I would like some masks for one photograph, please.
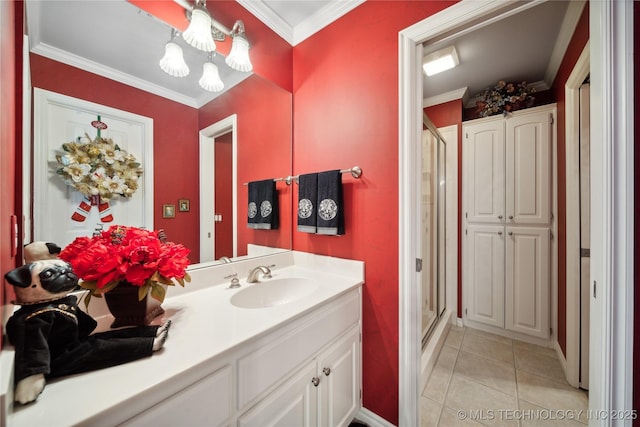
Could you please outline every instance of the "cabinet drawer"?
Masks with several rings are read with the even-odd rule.
[[[358,322],[360,317],[360,292],[358,290],[349,293],[334,302],[328,307],[319,312],[310,314],[307,319],[303,319],[300,326],[280,336],[238,360],[238,409],[242,408],[266,391],[272,386],[281,381],[299,366],[312,358],[315,354],[332,340]]]
[[[208,426],[215,427],[220,426],[231,416],[233,391],[232,387],[233,377],[232,367],[228,365],[191,385],[121,425],[126,426],[164,426],[171,427],[183,425],[196,426]]]

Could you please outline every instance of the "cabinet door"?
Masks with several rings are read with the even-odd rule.
[[[360,351],[359,330],[357,326],[350,332],[318,357],[318,368],[320,398],[318,412],[318,425],[335,427],[348,426],[360,407]]]
[[[463,129],[465,139],[463,157],[465,164],[466,203],[465,208],[468,222],[503,223],[505,198],[504,189],[504,122],[501,118],[491,121],[467,125]]]
[[[311,427],[317,425],[317,411],[318,389],[312,382],[313,377],[317,377],[317,365],[314,359],[290,379],[238,419],[238,427],[273,427],[277,426],[284,427]]]
[[[497,327],[504,328],[504,226],[490,226],[468,225],[466,239],[467,247],[467,272],[466,276],[467,308],[467,319]]]
[[[507,224],[542,224],[546,225],[550,223],[551,175],[551,112],[547,110],[510,117],[506,121],[506,140],[505,144],[506,162],[506,213]]]
[[[156,405],[121,425],[129,427],[138,426],[165,426],[170,427],[182,425],[199,426],[220,426],[229,419],[232,409],[233,388],[232,384],[233,378],[231,366],[226,366]]]
[[[548,228],[507,227],[506,246],[506,284],[505,288],[506,302],[506,328],[515,331],[545,339],[549,337],[550,275],[550,232]]]

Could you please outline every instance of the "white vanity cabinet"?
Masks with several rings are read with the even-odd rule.
[[[177,425],[259,427],[266,426],[347,426],[361,407],[361,344],[360,339],[361,291],[358,287],[324,304],[272,331],[243,344],[221,359],[212,361],[215,366],[223,366],[191,385],[177,392],[151,408],[122,424],[128,426],[173,426]]]
[[[280,387],[239,418],[238,427],[287,426],[311,427],[316,426],[347,426],[360,407],[360,334],[358,326],[354,328],[294,374]]]

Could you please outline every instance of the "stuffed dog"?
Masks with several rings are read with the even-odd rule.
[[[45,387],[46,379],[114,366],[145,357],[162,348],[167,337],[170,320],[159,326],[143,326],[91,334],[97,326],[97,322],[78,307],[76,297],[68,294],[78,284],[78,278],[73,272],[70,265],[59,259],[37,261],[19,267],[5,274],[5,279],[14,286],[17,300],[12,303],[22,306],[8,320],[6,327],[9,340],[15,347],[15,401],[24,404],[35,400]]]
[[[35,261],[49,259],[57,259],[58,254],[61,252],[61,248],[57,245],[55,243],[39,241],[35,241],[25,245],[23,249],[24,252],[25,264],[31,263]]]

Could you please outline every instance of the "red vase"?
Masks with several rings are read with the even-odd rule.
[[[139,287],[134,286],[127,282],[121,282],[117,287],[104,294],[106,304],[114,318],[111,328],[116,328],[124,326],[142,326],[149,325],[154,318],[164,313],[164,309],[161,306],[161,302],[147,295],[143,300],[138,300],[138,293]]]

